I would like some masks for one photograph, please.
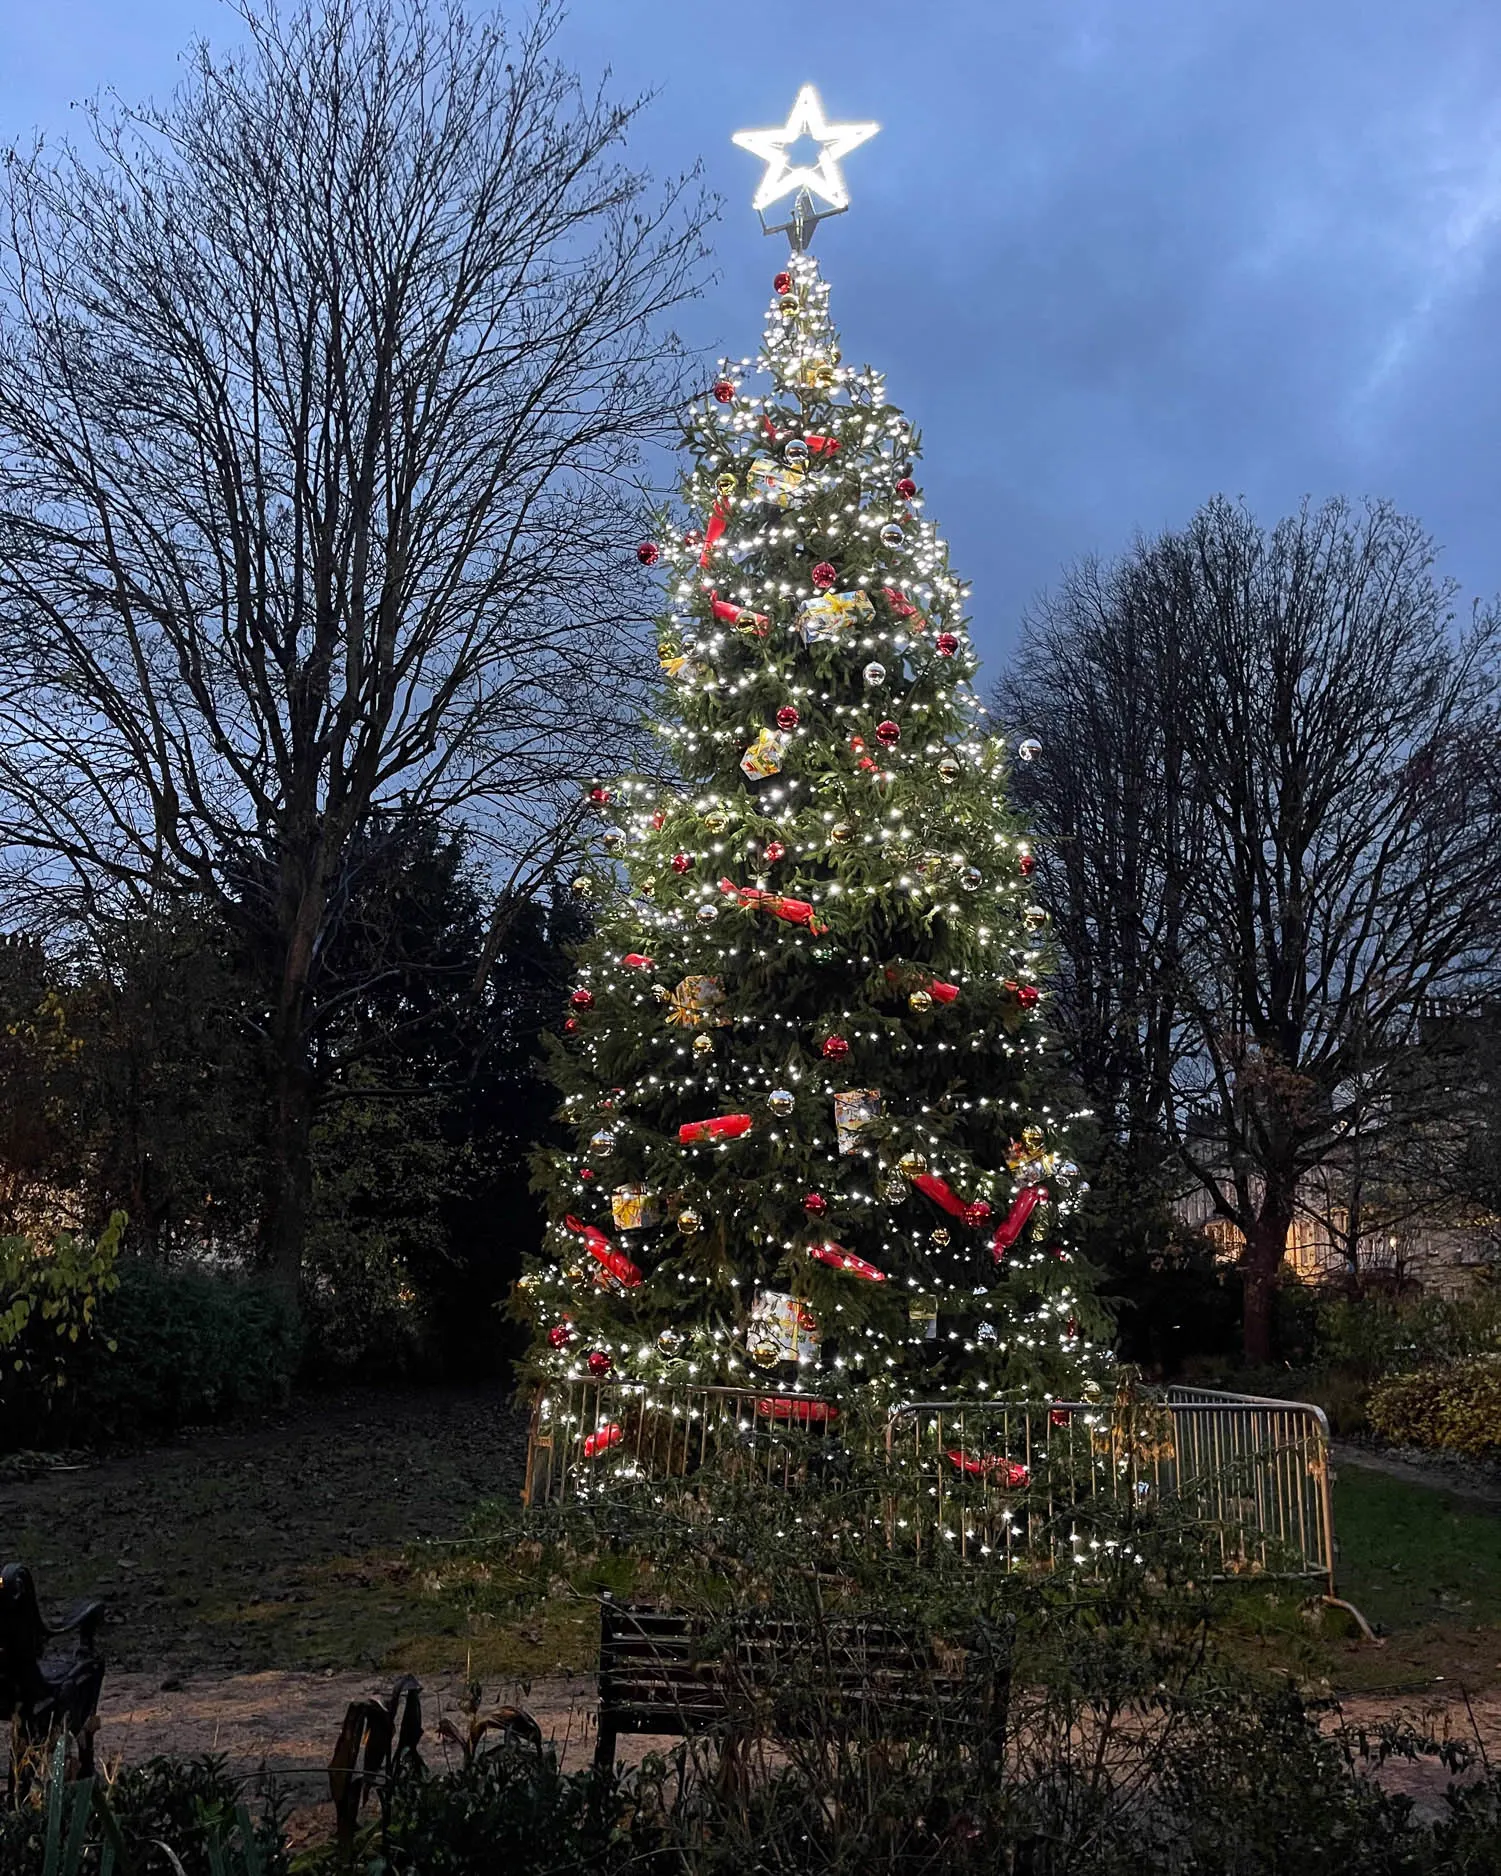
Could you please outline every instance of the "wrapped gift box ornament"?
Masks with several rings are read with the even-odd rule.
[[[802,601],[793,627],[807,647],[822,642],[837,641],[855,628],[869,625],[874,620],[874,608],[868,594],[862,590],[823,594]]]

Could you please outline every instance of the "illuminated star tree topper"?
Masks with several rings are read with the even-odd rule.
[[[804,84],[797,96],[784,127],[736,132],[731,141],[765,161],[766,169],[752,201],[766,233],[787,232],[795,251],[805,251],[817,222],[847,209],[849,197],[839,160],[879,131],[878,123],[829,124],[815,87]],[[776,226],[766,224],[764,211],[789,194],[795,195],[790,221]],[[817,163],[791,162],[788,151],[806,137],[820,146]],[[827,205],[820,210],[814,206],[814,195]]]

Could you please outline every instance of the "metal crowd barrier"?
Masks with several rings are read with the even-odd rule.
[[[929,1401],[903,1404],[886,1421],[884,1445],[889,1484],[877,1523],[890,1547],[915,1552],[943,1545],[965,1558],[999,1557],[1015,1567],[1088,1568],[1101,1547],[1122,1544],[1121,1506],[1185,1521],[1210,1548],[1216,1574],[1322,1579],[1332,1594],[1334,1553],[1327,1422],[1317,1406],[1273,1399],[1177,1387],[1162,1395],[1136,1391],[1100,1401]],[[547,1387],[534,1405],[523,1499],[529,1506],[584,1501],[641,1481],[684,1479],[706,1467],[788,1485],[839,1447],[838,1409],[831,1401],[720,1387],[672,1387],[580,1379]]]

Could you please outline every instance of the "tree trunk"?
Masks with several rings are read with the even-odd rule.
[[[311,1135],[317,1100],[306,1023],[314,940],[323,909],[322,893],[306,889],[307,867],[284,879],[281,908],[283,964],[277,989],[269,1078],[268,1146],[261,1236],[265,1264],[272,1281],[295,1298],[300,1286],[303,1252],[312,1203],[313,1175]]]
[[[1247,1237],[1241,1261],[1243,1281],[1243,1357],[1249,1366],[1266,1366],[1273,1360],[1274,1297],[1293,1214],[1292,1197],[1269,1191]]]
[[[305,1240],[312,1202],[313,1177],[311,1135],[314,1112],[312,1081],[300,1037],[279,1037],[272,1077],[262,1236],[265,1265],[272,1282],[295,1298],[299,1289]]]

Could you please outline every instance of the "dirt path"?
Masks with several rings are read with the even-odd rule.
[[[1501,1482],[1486,1469],[1438,1459],[1430,1460],[1402,1457],[1374,1448],[1346,1442],[1331,1442],[1330,1453],[1336,1468],[1346,1465],[1377,1472],[1404,1482],[1447,1494],[1451,1498],[1501,1512]]]
[[[90,1594],[112,1605],[105,1641],[112,1674],[145,1673],[161,1681],[215,1672],[296,1668],[348,1672],[378,1668],[390,1657],[393,1640],[426,1620],[438,1645],[448,1632],[450,1665],[463,1666],[462,1622],[403,1593],[402,1546],[427,1536],[456,1536],[484,1498],[517,1498],[524,1468],[525,1426],[505,1390],[355,1390],[317,1397],[252,1426],[0,1486],[0,1553],[32,1564],[47,1608]]]
[[[223,1753],[231,1770],[249,1780],[263,1769],[274,1775],[297,1809],[295,1829],[301,1841],[329,1828],[327,1762],[348,1704],[372,1693],[389,1693],[391,1683],[368,1676],[266,1672],[190,1680],[167,1692],[147,1676],[118,1676],[106,1684],[99,1747],[107,1761],[138,1762],[159,1752]],[[1371,1728],[1400,1714],[1437,1739],[1462,1739],[1494,1763],[1501,1762],[1501,1693],[1423,1702],[1372,1695],[1346,1698],[1328,1723]],[[489,1689],[485,1705],[518,1704],[536,1719],[565,1771],[583,1770],[591,1763],[595,1745],[596,1688],[593,1676],[547,1678],[523,1687]],[[1451,1776],[1437,1760],[1393,1760],[1370,1772],[1387,1790],[1409,1796],[1425,1814],[1438,1815]],[[423,1757],[438,1767],[453,1755],[436,1730],[445,1713],[460,1721],[461,1681],[452,1676],[423,1685]],[[626,1736],[619,1741],[618,1762],[636,1764],[648,1751],[670,1747],[675,1741]]]

